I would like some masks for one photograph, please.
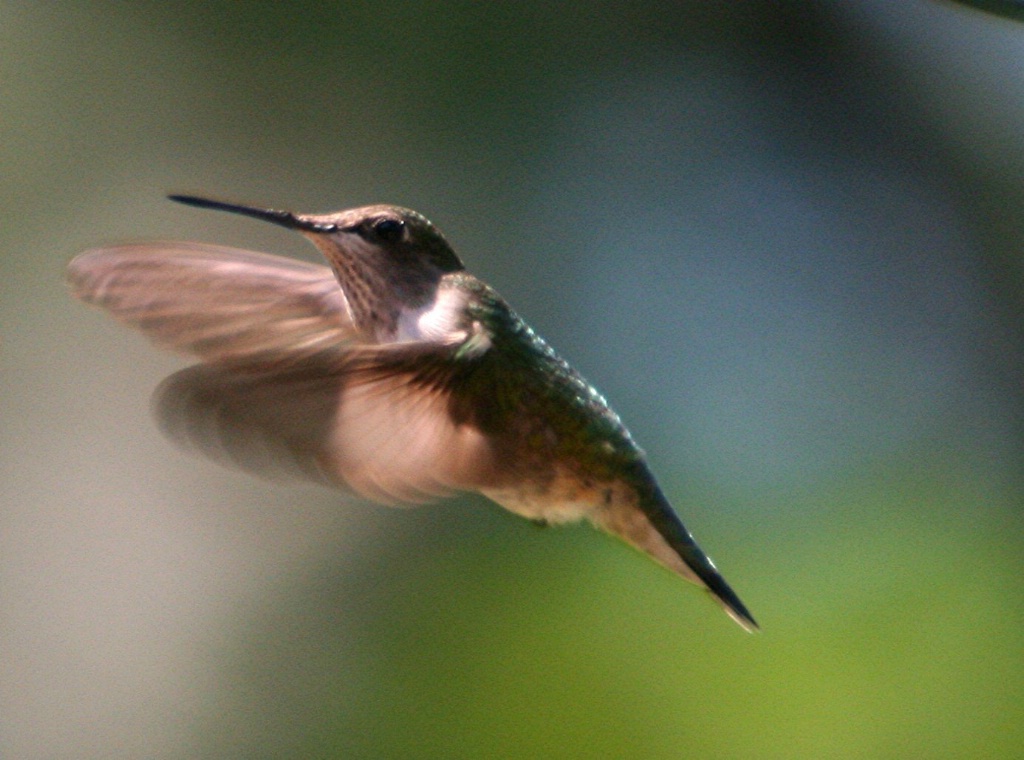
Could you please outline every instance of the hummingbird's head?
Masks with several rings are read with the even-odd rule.
[[[172,195],[170,199],[190,205],[228,211],[258,218],[301,232],[317,246],[331,265],[346,297],[350,314],[356,326],[366,337],[382,341],[394,340],[404,315],[430,309],[437,300],[439,286],[444,275],[463,270],[464,265],[438,229],[425,217],[412,210],[386,205],[367,206],[323,215],[305,215],[233,204],[189,196]]]

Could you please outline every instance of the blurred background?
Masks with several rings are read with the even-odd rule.
[[[1024,596],[1020,581],[1024,484],[1024,25],[945,2],[627,3],[0,3],[0,194],[0,756],[7,758],[380,757],[764,758],[1009,757],[1024,753]],[[250,220],[177,206],[163,199],[175,190],[313,213],[383,201],[420,209],[445,231],[471,269],[493,285],[609,398],[641,443],[677,509],[761,623],[764,633],[746,636],[704,594],[587,526],[540,530],[478,498],[411,510],[387,510],[307,485],[264,482],[182,454],[161,438],[148,413],[151,389],[186,360],[161,354],[105,316],[72,301],[61,280],[65,262],[89,246],[135,239],[197,239],[316,259],[300,237]]]

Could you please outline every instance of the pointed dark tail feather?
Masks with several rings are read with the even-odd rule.
[[[706,586],[710,592],[734,620],[747,631],[754,632],[759,630],[759,626],[750,612],[722,576],[711,560],[697,544],[687,529],[673,512],[665,512],[658,515],[648,515],[657,530],[684,562]]]
[[[731,618],[747,631],[754,632],[759,631],[759,626],[750,612],[725,580],[706,553],[701,549],[669,504],[656,484],[651,483],[653,489],[648,498],[641,498],[640,507],[657,532],[686,565],[707,588]]]

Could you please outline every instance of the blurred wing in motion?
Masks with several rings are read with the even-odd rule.
[[[196,355],[206,362],[265,372],[292,367],[310,360],[321,362],[337,357],[353,334],[344,296],[330,268],[286,258],[231,248],[194,243],[147,243],[90,250],[76,257],[68,266],[67,279],[74,295],[85,302],[103,308],[124,323],[141,331],[162,347]]]
[[[388,346],[368,346],[355,341],[343,293],[330,268],[238,249],[191,243],[156,243],[96,249],[76,257],[68,267],[68,279],[75,297],[102,308],[164,347],[199,356],[205,363],[181,371],[166,379],[154,396],[154,410],[164,432],[180,446],[196,450],[217,461],[267,476],[302,477],[350,489],[382,503],[421,502],[459,490],[475,488],[493,472],[490,447],[475,428],[453,423],[448,413],[449,391],[460,368],[450,359],[456,347],[414,342]],[[429,378],[411,375],[423,358],[435,369]]]
[[[475,490],[492,481],[496,470],[491,448],[484,436],[472,426],[455,424],[448,413],[449,391],[440,381],[435,387],[416,387],[409,376],[392,370],[391,361],[397,353],[439,350],[414,343],[402,346],[353,348],[343,362],[326,373],[323,367],[309,366],[292,372],[248,374],[200,364],[174,374],[163,383],[155,395],[155,411],[164,433],[181,446],[197,450],[215,460],[266,476],[299,476],[351,490],[383,504],[422,503],[459,490]]]
[[[265,477],[308,478],[325,485],[339,485],[320,464],[324,443],[328,439],[344,381],[341,375],[256,374],[240,373],[202,363],[179,371],[163,381],[153,395],[153,411],[163,433],[183,449],[196,451],[222,464],[239,468]]]

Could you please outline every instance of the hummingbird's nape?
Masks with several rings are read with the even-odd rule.
[[[283,226],[287,228],[316,233],[330,233],[337,230],[337,225],[329,223],[315,221],[307,217],[287,211],[271,209],[266,209],[208,199],[196,196],[177,194],[169,194],[167,199],[187,205],[200,208],[224,211],[251,217]]]
[[[340,487],[380,503],[422,502],[460,491],[478,492],[510,511],[535,522],[562,523],[584,519],[640,550],[681,577],[706,589],[745,630],[757,630],[754,618],[680,520],[661,491],[643,453],[604,397],[528,326],[493,288],[470,274],[441,232],[420,213],[396,206],[374,205],[321,215],[305,215],[184,195],[168,196],[178,203],[248,216],[302,232],[321,250],[330,266],[202,243],[160,243],[117,246],[85,252],[69,263],[67,279],[75,297],[102,308],[164,347],[193,355],[200,363],[173,376],[160,387],[156,409],[162,427],[174,440],[218,460],[259,474],[290,473]]]

